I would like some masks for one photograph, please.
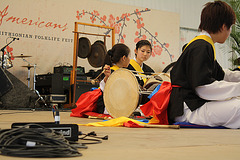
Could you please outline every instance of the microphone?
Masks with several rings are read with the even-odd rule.
[[[13,38],[13,40],[19,40],[19,38],[14,37],[10,37],[8,38]]]

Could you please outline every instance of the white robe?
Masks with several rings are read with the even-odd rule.
[[[240,98],[239,100],[240,94],[240,71],[236,71],[224,70],[225,74],[223,81],[216,81],[210,84],[197,87],[196,90],[197,94],[202,98],[211,101],[204,104],[204,105],[192,112],[187,106],[184,102],[184,113],[182,116],[174,118],[178,122],[188,122],[201,125],[216,126],[224,126],[228,128],[240,128]]]

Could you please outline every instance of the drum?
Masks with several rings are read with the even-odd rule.
[[[126,69],[121,68],[113,72],[106,82],[103,94],[104,102],[106,108],[109,113],[112,117],[117,118],[122,116],[129,117],[134,111],[137,107],[139,102],[139,94],[140,90],[138,82],[136,78],[132,72]]]
[[[164,73],[156,74],[152,74],[156,76],[154,76],[134,74],[130,70],[122,68],[120,68],[112,73],[106,82],[103,94],[104,103],[106,108],[109,113],[113,118],[117,118],[122,116],[127,117],[131,116],[131,114],[135,111],[139,104],[145,104],[149,99],[147,101],[147,96],[150,95],[155,88],[164,81],[170,81],[170,76]],[[137,80],[136,76],[145,77],[148,79],[145,84],[143,88],[140,88],[140,86]]]
[[[143,87],[143,89],[148,91],[151,92],[160,84],[164,81],[166,81],[170,82],[170,75],[167,73],[153,73],[153,76],[150,78],[148,78]]]

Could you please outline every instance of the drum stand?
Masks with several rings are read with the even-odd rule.
[[[30,88],[30,72],[31,66],[26,67],[28,68],[28,79],[27,77],[28,84],[28,88]]]
[[[48,107],[45,100],[44,99],[39,93],[36,89],[35,87],[36,83],[36,64],[33,64],[34,68],[34,76],[33,87],[33,91],[37,94],[38,98],[35,102],[34,107],[35,109],[36,107],[36,106],[39,100],[41,100],[44,104],[47,108]],[[30,72],[31,66],[32,64],[25,59],[23,57],[23,61],[24,61],[28,63],[28,68],[27,66],[28,70],[28,79],[27,77],[28,84],[28,88],[30,88]]]

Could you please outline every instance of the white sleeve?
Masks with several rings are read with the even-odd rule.
[[[227,69],[224,69],[225,75],[224,76],[224,80],[230,82],[240,82],[240,71],[231,71]]]
[[[198,95],[200,97],[206,100],[225,100],[233,97],[237,97],[240,96],[240,82],[228,82],[223,80],[221,81],[214,81],[214,82],[210,84],[197,87],[196,88],[196,92]]]
[[[100,83],[99,85],[101,90],[104,91],[105,85],[104,78]]]

